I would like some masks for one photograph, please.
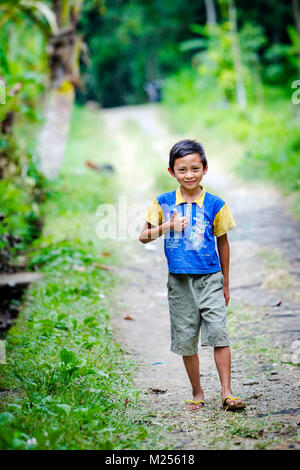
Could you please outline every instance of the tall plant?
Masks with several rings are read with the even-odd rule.
[[[297,48],[298,66],[298,77],[300,80],[300,5],[299,0],[292,0],[293,11],[296,28],[297,36]]]
[[[205,5],[206,13],[206,18],[207,24],[212,25],[216,25],[217,21],[217,18],[215,5],[214,0],[206,0],[204,1]]]
[[[27,120],[36,118],[35,106],[42,91],[47,70],[45,49],[46,45],[45,32],[51,28],[54,18],[50,9],[40,2],[0,0],[0,41],[1,45],[0,52],[0,75],[2,86],[5,90],[3,94],[5,99],[0,108],[0,142],[0,179],[21,171],[22,159],[19,154],[18,149],[21,139],[13,136],[16,118]],[[21,42],[24,47],[19,47]]]
[[[200,25],[194,24],[190,26],[191,30],[200,36],[180,43],[181,51],[192,50],[196,51],[192,59],[194,65],[198,72],[202,86],[213,88],[217,87],[219,92],[223,94],[225,99],[230,102],[237,102],[241,109],[247,105],[246,90],[248,95],[257,99],[261,99],[261,93],[262,85],[261,81],[259,51],[266,41],[262,28],[258,25],[250,23],[245,23],[239,32],[235,31],[236,39],[240,45],[238,52],[233,45],[233,40],[232,28],[228,20],[216,25]],[[237,67],[242,78],[240,82],[237,78]]]
[[[41,133],[38,149],[41,161],[41,168],[46,177],[50,178],[54,178],[58,175],[66,145],[74,99],[74,86],[80,85],[79,64],[79,60],[82,43],[82,39],[76,32],[78,19],[83,2],[83,0],[52,0],[52,7],[55,17],[57,28],[51,31],[48,50],[49,54],[50,79],[49,79],[46,108],[46,118],[44,127]]]
[[[228,11],[229,23],[230,27],[231,39],[232,53],[235,73],[236,85],[236,94],[237,102],[240,108],[247,108],[247,99],[244,81],[243,74],[243,70],[241,58],[241,51],[238,36],[237,16],[237,12],[234,0],[228,0]]]

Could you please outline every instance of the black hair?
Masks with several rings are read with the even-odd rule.
[[[189,154],[198,153],[201,159],[202,164],[204,170],[207,166],[207,161],[204,149],[202,145],[198,142],[194,140],[185,139],[178,142],[174,144],[170,151],[169,162],[169,166],[174,173],[174,163],[177,158],[183,157]]]

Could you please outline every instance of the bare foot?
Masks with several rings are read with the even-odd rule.
[[[202,408],[204,405],[205,404],[201,402],[199,403],[188,403],[186,404],[186,408],[189,410],[193,410]],[[204,393],[202,389],[199,393],[197,393],[193,394],[193,401],[198,402],[196,401],[203,400],[204,402]]]
[[[242,400],[240,399],[234,400],[234,401],[228,398],[227,398],[224,404],[225,405],[231,406],[238,405],[242,403]],[[235,398],[234,397],[231,391],[231,390],[226,392],[221,392],[222,402],[223,403],[224,398],[228,396]]]

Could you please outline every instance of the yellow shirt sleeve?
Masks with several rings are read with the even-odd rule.
[[[150,206],[145,217],[145,220],[154,226],[158,226],[162,224],[164,221],[164,214],[162,209],[160,205],[157,200],[158,199],[155,199]]]
[[[216,237],[220,237],[228,232],[236,226],[236,224],[226,203],[225,203],[221,209],[218,212],[215,217],[213,224],[213,232]]]

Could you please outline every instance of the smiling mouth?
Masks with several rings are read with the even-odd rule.
[[[186,181],[187,184],[195,183],[197,181]]]

